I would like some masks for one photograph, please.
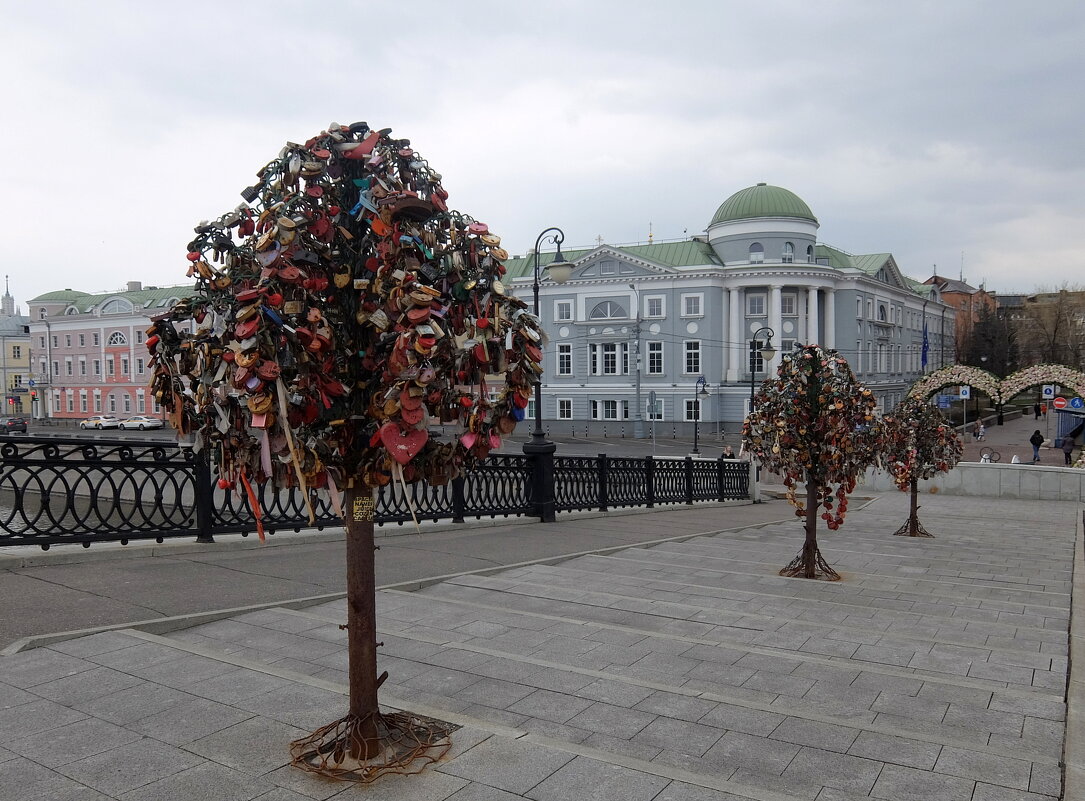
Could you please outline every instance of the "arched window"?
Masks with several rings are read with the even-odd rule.
[[[812,245],[808,245],[806,249],[806,257],[807,263],[814,263],[814,249]]]
[[[128,301],[117,297],[106,302],[101,308],[100,313],[103,314],[129,313],[133,311],[133,305]]]
[[[790,242],[785,242],[783,250],[782,259],[783,263],[794,263],[794,245]]]
[[[878,322],[888,322],[887,311],[885,304],[878,304]]]
[[[764,248],[760,243],[754,242],[749,249],[749,259],[750,263],[763,263],[764,259]]]
[[[41,307],[39,311],[39,319],[46,319],[47,317],[47,312],[46,307]]]
[[[607,300],[600,303],[592,309],[589,315],[589,319],[595,320],[604,319],[624,319],[628,317],[626,309],[619,303]]]
[[[118,330],[109,335],[107,342],[107,346],[113,346],[128,345],[127,340],[124,334]]]
[[[80,314],[77,308],[73,306],[69,306],[65,311],[65,316]]]

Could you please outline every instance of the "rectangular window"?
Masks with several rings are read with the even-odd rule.
[[[107,375],[111,376],[115,375],[115,367],[114,358],[111,356],[107,358],[106,363],[107,371]],[[115,412],[115,409],[111,410]]]
[[[21,359],[21,346],[17,345],[12,345],[12,359]]]
[[[57,346],[58,348],[58,336],[56,335],[52,335],[52,347],[56,348]]]
[[[67,412],[74,412],[74,395],[68,392],[67,397]]]
[[[88,413],[88,398],[84,392],[80,397],[81,412]]]
[[[643,316],[647,318],[663,318],[665,315],[664,296],[649,296],[645,298],[645,313]]]
[[[96,359],[93,363],[93,374],[97,376],[101,376],[101,361]]]
[[[684,372],[687,374],[699,374],[701,371],[701,345],[700,341],[685,341],[684,346],[685,359],[684,362],[685,368]]]
[[[659,341],[647,342],[647,375],[662,375],[664,372],[663,342]]]
[[[607,375],[614,375],[618,374],[618,356],[617,343],[604,343],[600,346],[602,355],[602,374]]]
[[[59,377],[60,373],[59,360],[54,360],[52,364],[52,371],[54,377]]]
[[[23,376],[20,374],[13,374],[13,386],[17,387],[22,386],[23,382]]]
[[[79,363],[79,376],[87,376],[87,366],[85,358],[80,358]]]
[[[571,300],[560,300],[555,302],[554,309],[554,317],[555,321],[573,321],[573,305]]]
[[[857,319],[863,319],[863,302],[862,298],[857,298]]]
[[[95,333],[92,335],[93,341],[93,345],[97,347],[100,343],[100,337],[99,333]]]
[[[141,391],[137,397],[137,405],[139,413],[145,413],[146,409],[146,403],[145,396]]]
[[[855,360],[855,365],[854,370],[857,374],[862,372],[862,366],[863,362],[862,355],[862,341],[856,341],[856,349],[854,358]]]
[[[129,374],[129,359],[126,357],[122,357],[121,364],[121,375],[125,376]]]
[[[124,398],[124,404],[123,402],[125,412],[131,412],[131,396],[125,393]]]
[[[686,399],[685,404],[685,420],[689,422],[700,420],[700,401],[697,397],[692,399]]]
[[[71,335],[65,335],[66,348],[67,347],[71,347],[72,343],[72,339]]]
[[[760,350],[766,343],[759,340],[751,340],[749,354],[748,367],[751,373],[758,373],[765,370],[765,361]]]
[[[781,339],[780,352],[786,354],[791,353],[795,348],[795,339]]]
[[[61,411],[61,401],[59,393],[54,395],[54,411],[59,412]]]
[[[141,375],[145,372],[144,362],[144,358],[137,358],[136,362],[137,368],[137,373]]]
[[[65,362],[66,375],[71,376],[73,375],[73,365],[71,359],[66,359]]]
[[[102,412],[102,400],[100,395],[95,395],[94,404],[94,408],[95,412]]]
[[[117,410],[116,397],[112,393],[109,397],[109,412],[116,412]]]
[[[653,421],[660,421],[664,419],[664,406],[663,399],[657,398],[654,405],[647,403],[647,419]]]
[[[866,319],[874,320],[873,299],[868,299],[867,302]]]
[[[703,294],[684,294],[682,297],[682,317],[696,317],[703,316],[702,307]]]
[[[796,299],[796,295],[792,294],[781,294],[781,316],[797,316]]]
[[[46,346],[46,339],[44,335],[43,335],[39,337],[40,341],[40,347],[44,349]]]
[[[139,344],[143,343],[144,336],[144,332],[141,330],[136,330],[135,337],[136,335],[136,343]]]
[[[615,400],[604,400],[602,403],[602,412],[604,420],[615,420],[619,419],[618,414],[618,402]]]
[[[558,400],[557,415],[558,419],[563,420],[572,420],[572,398],[559,398]]]
[[[79,341],[79,345],[82,347],[85,346],[85,334],[79,334],[78,337]]]
[[[747,294],[746,299],[746,317],[763,317],[765,313],[766,296],[762,293]]]
[[[557,348],[558,362],[557,375],[568,376],[572,375],[572,344],[559,344]],[[142,360],[140,360],[140,372],[142,372]]]

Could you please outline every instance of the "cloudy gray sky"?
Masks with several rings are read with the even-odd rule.
[[[9,233],[2,263],[18,303],[53,289],[112,290],[133,279],[156,285],[183,283],[191,226],[239,204],[239,192],[287,140],[303,141],[333,122],[365,120],[403,136],[442,173],[454,207],[488,223],[512,253],[527,252],[543,228],[561,226],[568,244],[625,243],[700,233],[722,200],[759,180],[789,188],[807,201],[821,222],[820,240],[853,253],[892,252],[905,273],[922,280],[932,271],[965,279],[1003,293],[1083,280],[1085,7],[1079,0],[870,2],[866,0],[718,0],[533,2],[274,2],[1,2],[0,55],[5,87],[0,143],[6,158],[0,202]]]

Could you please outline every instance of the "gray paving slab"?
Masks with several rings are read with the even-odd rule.
[[[540,801],[577,801],[589,797],[596,801],[652,801],[664,787],[670,783],[669,779],[650,775],[618,765],[601,762],[583,757],[576,757],[540,782],[526,793],[526,797]]]

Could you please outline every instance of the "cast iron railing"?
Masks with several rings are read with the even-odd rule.
[[[246,494],[218,488],[206,459],[166,442],[19,437],[0,442],[0,545],[82,543],[192,537],[209,542],[216,533],[255,531],[255,518]],[[605,509],[750,498],[749,463],[730,460],[554,456],[552,473],[539,478],[528,455],[494,454],[480,468],[443,485],[416,484],[382,486],[378,491],[376,521],[383,524],[506,516],[539,516],[545,498],[552,498],[556,511]],[[327,492],[312,493],[313,524],[299,490],[275,490],[266,485],[254,488],[266,531],[339,525],[340,519]]]

